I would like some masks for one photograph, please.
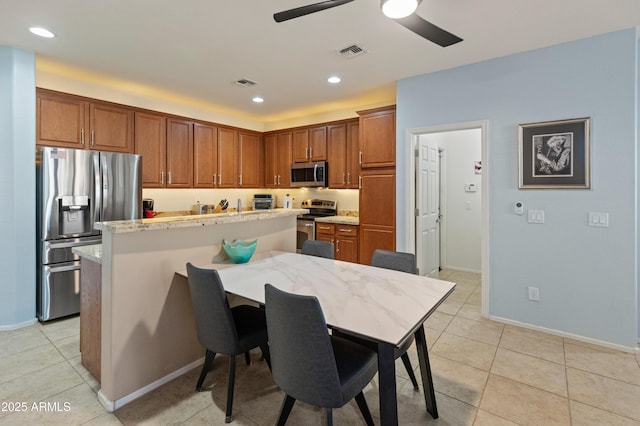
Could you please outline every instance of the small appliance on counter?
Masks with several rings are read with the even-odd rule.
[[[142,200],[143,208],[143,217],[147,218],[151,218],[155,216],[154,205],[154,200],[149,198],[145,198]]]
[[[288,209],[292,208],[293,202],[293,197],[290,196],[290,194],[286,194],[284,198],[283,199],[283,208]]]
[[[271,194],[254,194],[253,203],[253,210],[266,210],[275,208],[276,199],[275,195]]]

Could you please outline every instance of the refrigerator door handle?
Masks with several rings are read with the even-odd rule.
[[[94,224],[100,221],[102,217],[102,185],[100,157],[96,151],[92,157],[93,163],[94,183],[93,208],[94,213],[93,222]],[[91,230],[93,231],[93,225]]]

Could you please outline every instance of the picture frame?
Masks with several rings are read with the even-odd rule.
[[[572,119],[522,124],[519,125],[519,189],[590,189],[590,117]]]

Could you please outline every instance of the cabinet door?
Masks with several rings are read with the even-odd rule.
[[[264,160],[265,176],[265,187],[270,188],[277,188],[277,134],[269,134],[265,136],[264,146],[265,150]]]
[[[354,263],[358,263],[358,242],[357,238],[353,237],[344,237],[336,236],[335,247],[335,259]]]
[[[329,171],[328,184],[330,188],[347,188],[347,136],[345,123],[339,125],[332,125],[327,127],[328,139],[327,137],[328,167]]]
[[[217,186],[218,145],[218,135],[216,127],[197,123],[195,123],[193,136],[194,144],[194,188],[211,188]]]
[[[238,166],[239,160],[238,137],[237,131],[229,129],[218,128],[218,188],[236,188],[239,183],[239,177]]]
[[[279,188],[290,188],[290,174],[292,159],[292,132],[277,133],[277,182]]]
[[[167,170],[166,187],[183,188],[188,188],[192,187],[193,179],[193,123],[190,121],[175,119],[167,119]]]
[[[359,204],[360,218],[359,263],[369,264],[374,250],[378,248],[390,250],[395,250],[395,210],[396,206],[395,197],[395,167],[385,169],[370,169],[361,171],[361,184]]]
[[[166,118],[161,115],[142,112],[135,112],[135,153],[142,155],[142,179],[143,187],[148,188],[161,188],[165,186],[166,158]]]
[[[293,162],[299,162],[304,163],[309,161],[309,133],[308,129],[301,129],[293,131]]]
[[[95,102],[90,104],[90,149],[128,153],[133,152],[134,128],[134,113],[132,109],[106,103],[97,103]]]
[[[359,121],[347,123],[347,143],[346,154],[347,184],[347,188],[352,189],[358,189],[359,187],[360,166],[359,161]]]
[[[327,130],[326,126],[322,126],[309,129],[309,155],[310,161],[326,161],[327,157]]]
[[[37,110],[36,141],[37,145],[64,147],[82,149],[86,146],[85,139],[86,103],[79,97],[51,92],[41,89],[37,89],[36,106]]]
[[[360,136],[361,168],[386,167],[394,167],[396,154],[395,115],[395,108],[391,109],[377,110],[368,112],[360,113]]]
[[[263,176],[264,176],[262,164],[262,149],[261,139],[258,134],[244,132],[240,131],[238,134],[239,138],[240,154],[240,187],[247,188],[255,188],[262,187],[264,182]]]

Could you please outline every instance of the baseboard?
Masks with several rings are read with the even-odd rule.
[[[481,270],[475,270],[466,268],[462,268],[453,266],[445,266],[440,269],[447,270],[449,270],[463,272],[479,274],[481,274]]]
[[[621,345],[570,333],[544,327],[538,326],[509,319],[490,315],[489,319],[499,322],[546,333],[562,337],[571,338],[571,339],[604,347],[630,353],[640,354],[640,348]]]
[[[36,324],[38,322],[37,318],[33,318],[33,319],[20,323],[16,324],[6,325],[0,325],[0,331],[10,331],[29,326]]]
[[[125,396],[114,401],[108,399],[103,393],[101,389],[98,393],[98,399],[107,412],[113,412],[127,404],[167,383],[174,379],[203,364],[205,358],[203,357],[153,382]]]

